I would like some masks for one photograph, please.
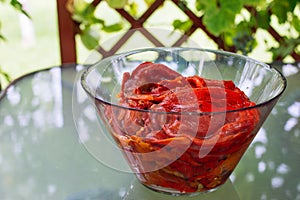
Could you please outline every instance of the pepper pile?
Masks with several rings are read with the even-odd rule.
[[[158,187],[177,193],[187,193],[207,191],[224,183],[231,173],[254,137],[253,132],[257,129],[260,117],[257,108],[243,109],[256,105],[231,81],[206,79],[199,76],[185,77],[162,64],[157,64],[149,62],[141,63],[132,73],[124,72],[119,102],[122,107],[113,108],[107,105],[105,112],[117,142],[124,151],[125,156],[140,181],[145,185],[154,189]],[[153,157],[147,157],[146,153],[160,151]],[[135,109],[124,109],[124,107]]]

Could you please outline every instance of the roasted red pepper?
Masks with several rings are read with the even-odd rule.
[[[207,79],[197,76],[184,77],[164,65],[147,62],[138,66],[131,74],[125,73],[123,77],[122,88],[120,95],[120,105],[133,109],[114,108],[107,106],[106,115],[114,131],[113,135],[125,153],[129,162],[143,184],[151,188],[160,187],[167,188],[166,191],[171,190],[185,193],[206,191],[224,183],[233,170],[254,136],[253,131],[258,127],[259,119],[259,111],[254,108],[243,109],[255,105],[232,81]],[[142,153],[154,152],[169,147],[153,159],[146,158]],[[168,159],[174,154],[178,156],[167,165],[156,168],[159,164]],[[155,170],[146,170],[151,166]]]

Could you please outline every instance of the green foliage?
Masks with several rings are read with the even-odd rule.
[[[9,75],[7,74],[9,73],[7,73],[0,68],[0,90],[1,92],[3,83],[9,83],[11,79]]]
[[[211,33],[217,36],[218,36],[225,31],[229,29],[233,28],[235,20],[236,14],[240,12],[242,8],[242,4],[241,0],[232,1],[224,0],[217,0],[205,1],[197,0],[203,2],[203,5],[199,7],[204,11],[204,13],[203,22]]]
[[[268,29],[270,26],[271,19],[269,14],[267,10],[260,10],[262,11],[258,11],[256,16],[254,16],[255,18],[253,19],[256,23],[257,27],[264,29]],[[253,16],[251,17],[253,18]]]
[[[295,29],[296,31],[300,33],[300,16],[292,15],[292,25]]]
[[[198,0],[193,1],[182,0],[176,5],[183,11],[189,7],[197,10],[199,18],[205,27],[207,33],[217,38],[217,43],[220,48],[241,53],[246,55],[252,52],[257,45],[257,41],[256,34],[257,30],[265,30],[271,34],[279,45],[271,47],[269,50],[273,55],[274,60],[282,59],[289,55],[295,55],[300,56],[296,50],[299,46],[300,26],[300,0],[237,0],[233,1],[227,0],[212,0],[208,1]],[[85,3],[81,10],[75,9],[74,15],[74,20],[80,23],[80,27],[82,31],[81,36],[87,48],[91,49],[97,45],[96,40],[100,39],[99,30],[107,32],[114,32],[122,30],[123,27],[121,22],[116,24],[106,25],[105,20],[96,18],[94,14],[95,9],[91,3]],[[124,8],[131,16],[136,17],[138,9],[138,3],[133,0],[106,0],[109,6],[115,9],[119,9]],[[189,19],[185,20],[179,19],[175,19],[172,23],[174,30],[178,30],[184,33],[188,33],[194,25],[193,21]],[[278,23],[289,27],[289,32],[294,34],[279,35],[271,24],[271,19],[278,21]],[[150,7],[155,0],[144,0],[146,6]],[[98,25],[99,29],[91,29],[93,25]],[[76,0],[81,3],[85,0]]]
[[[296,47],[300,44],[300,38],[288,38],[286,36],[279,46],[275,48],[275,47],[270,48],[270,52],[271,51],[273,55],[273,59],[276,60],[278,58],[283,58],[291,54]]]
[[[110,33],[110,32],[114,32],[122,30],[123,26],[122,23],[118,23],[107,25],[103,19],[99,19],[95,14],[96,7],[90,3],[85,2],[87,1],[81,0],[74,0],[72,7],[73,11],[73,20],[80,24],[79,29],[80,27],[80,36],[81,40],[87,49],[92,49],[96,48],[99,42],[100,38],[100,30]],[[111,1],[112,5],[116,6],[116,1]],[[123,1],[122,4],[123,6]]]
[[[285,23],[287,21],[288,17],[288,13],[292,13],[295,8],[297,3],[297,0],[284,0],[286,1],[280,0],[273,0],[273,2],[271,4],[271,10],[274,15],[278,18],[279,23]]]
[[[186,32],[192,27],[193,23],[191,20],[182,21],[180,20],[174,20],[173,25],[174,29],[177,30],[184,32]]]
[[[0,0],[0,3],[11,6],[18,12],[22,13],[23,14],[29,18],[30,18],[30,16],[24,9],[22,4],[17,0],[10,0],[9,3],[5,0]],[[0,69],[0,90],[1,92],[3,83],[7,83],[10,82],[11,78],[8,74],[1,69],[1,66]],[[4,35],[1,32],[1,20],[0,23],[0,40],[4,41],[6,40]]]
[[[30,16],[24,9],[22,4],[17,0],[10,0],[9,3],[10,4],[8,4],[7,0],[0,0],[0,4],[1,3],[5,5],[5,4],[12,6],[15,10],[16,8],[16,11],[20,12],[29,18],[30,18]],[[0,40],[5,40],[5,36],[2,34],[1,33],[1,20],[0,23]]]
[[[23,5],[17,0],[11,0],[10,2],[11,6],[12,6],[18,11],[22,13],[28,17],[29,18],[30,18],[29,14],[23,9]]]
[[[106,1],[110,7],[117,9],[124,8],[124,7],[127,3],[127,0],[106,0]]]

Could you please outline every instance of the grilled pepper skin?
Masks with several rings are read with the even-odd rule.
[[[105,114],[113,131],[113,135],[140,182],[153,189],[158,187],[176,193],[190,193],[207,191],[224,183],[230,175],[254,137],[258,127],[260,115],[253,102],[230,80],[213,80],[195,76],[184,77],[164,65],[147,62],[140,64],[130,75],[128,72],[124,73],[121,91],[119,95],[121,107],[115,108],[105,104]],[[156,151],[160,152],[153,157],[145,155]]]

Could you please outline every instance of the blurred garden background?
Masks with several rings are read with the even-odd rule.
[[[212,49],[221,49],[240,53],[261,61],[270,63],[276,60],[287,62],[293,62],[300,58],[300,0],[237,0],[233,1],[219,0],[204,1],[200,0],[186,0],[180,1],[164,0],[145,22],[143,26],[147,28],[156,28],[170,30],[170,34],[175,31],[187,35],[201,47]],[[57,1],[53,0],[42,1],[36,0],[0,0],[0,56],[0,78],[2,85],[7,85],[7,79],[11,80],[33,71],[60,65],[59,38],[58,30]],[[156,0],[104,0],[100,1],[84,0],[68,0],[65,8],[71,13],[74,20],[78,26],[78,33],[76,37],[77,49],[77,63],[84,63],[89,54],[100,44],[104,43],[115,34],[128,30],[134,27],[119,14],[124,11],[135,19],[139,19]],[[196,29],[194,21],[183,12],[187,10],[191,11],[200,19],[199,23],[204,26],[206,30]],[[24,14],[28,14],[29,18]]]

